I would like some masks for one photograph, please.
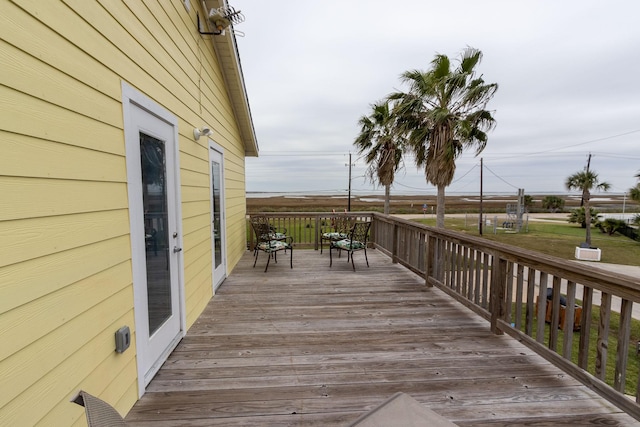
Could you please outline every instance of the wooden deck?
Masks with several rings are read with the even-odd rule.
[[[399,390],[409,394],[425,406],[460,426],[511,426],[640,425],[629,416],[509,336],[491,335],[488,323],[438,289],[425,287],[423,280],[375,250],[368,251],[371,266],[367,269],[362,252],[355,254],[357,273],[344,258],[336,260],[330,270],[328,251],[299,250],[294,252],[294,268],[290,270],[287,256],[281,253],[264,274],[265,254],[261,253],[255,270],[252,255],[248,252],[148,387],[147,392],[128,414],[127,421],[135,426],[345,426]]]

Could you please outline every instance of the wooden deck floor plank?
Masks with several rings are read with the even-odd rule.
[[[461,425],[563,425],[598,422],[609,425],[639,425],[635,421],[530,350],[509,337],[490,334],[488,323],[437,289],[424,287],[424,280],[374,251],[369,251],[370,268],[356,258],[356,274],[345,260],[334,260],[334,267],[329,269],[327,256],[311,250],[294,252],[294,269],[289,269],[287,257],[264,273],[262,268],[251,268],[253,257],[248,253],[156,376],[126,419],[134,426],[318,426],[329,427],[346,425],[396,392],[406,392],[431,409]]]
[[[278,387],[253,387],[233,389],[217,389],[190,391],[168,391],[164,393],[162,401],[142,401],[138,406],[138,410],[162,410],[179,405],[210,405],[225,404],[254,400],[263,401],[266,392],[272,401],[282,400],[311,399],[364,400],[370,404],[372,398],[381,394],[391,395],[399,391],[403,391],[419,398],[424,402],[444,404],[450,404],[450,400],[456,400],[468,405],[491,401],[501,402],[528,401],[544,402],[550,400],[592,399],[592,395],[586,393],[580,385],[570,381],[553,381],[554,387],[549,387],[549,377],[529,378],[524,388],[521,379],[502,379],[490,382],[474,379],[443,380],[424,382],[419,381],[389,382],[378,384],[353,384],[305,385]],[[456,390],[454,394],[450,392]]]
[[[462,378],[466,375],[489,381],[506,376],[520,376],[535,375],[544,367],[539,365],[525,366],[518,365],[516,366],[505,366],[498,370],[494,368],[488,369],[477,369],[471,370],[463,368],[412,370],[406,370],[391,372],[383,371],[354,373],[350,372],[311,374],[298,374],[294,371],[288,375],[265,375],[257,377],[207,378],[172,380],[168,380],[158,377],[148,389],[153,392],[182,391],[251,387],[258,382],[266,383],[273,387],[278,386],[296,385],[331,384],[365,384],[370,382],[381,383],[392,381],[417,381],[426,382],[441,379],[449,381]]]
[[[168,406],[153,406],[140,408],[140,413],[158,420],[198,418],[207,417],[213,418],[246,417],[254,417],[268,415],[279,415],[360,412],[373,409],[369,399],[356,394],[337,398],[300,398],[290,399],[272,398],[268,400],[259,400],[235,402],[197,402],[181,400],[174,401]],[[524,400],[519,400],[518,396],[504,395],[502,399],[476,399],[469,397],[460,404],[447,396],[415,394],[415,398],[424,405],[453,421],[462,420],[481,420],[512,417],[516,416],[521,419],[540,416],[542,404],[545,408],[545,413],[560,413],[566,415],[592,414],[598,416],[603,409],[600,402],[581,393],[559,392],[550,395],[532,394]],[[565,407],[567,400],[572,402],[570,408]]]
[[[438,364],[440,360],[444,364],[454,362],[462,358],[475,359],[477,363],[484,363],[487,359],[505,357],[498,349],[472,350],[446,352],[442,351],[427,352],[409,351],[383,351],[362,353],[354,352],[345,352],[330,354],[309,354],[294,356],[287,355],[279,356],[271,356],[266,360],[270,366],[290,365],[324,365],[333,363],[382,362],[389,360],[394,361],[415,361],[426,360],[430,363]],[[173,358],[165,363],[162,370],[187,369],[220,369],[241,368],[255,366],[260,359],[249,357],[238,358],[236,354],[230,357],[222,358],[218,354],[205,351],[182,353],[180,358]],[[518,358],[532,355],[532,349],[518,353],[512,357]],[[530,363],[547,363],[543,359],[536,358]]]
[[[270,359],[260,360],[255,360],[256,364],[250,365],[219,367],[214,368],[197,366],[179,369],[164,369],[155,377],[160,380],[165,381],[175,379],[179,380],[254,377],[265,375],[300,375],[313,374],[319,371],[333,374],[360,373],[408,371],[429,372],[433,371],[440,375],[447,373],[453,375],[455,371],[470,371],[480,373],[484,370],[501,370],[507,367],[535,366],[548,363],[536,358],[520,356],[512,357],[494,357],[490,359],[475,357],[466,359],[454,357],[444,360],[433,360],[433,358],[418,358],[408,359],[361,361],[345,361],[325,363],[320,363],[273,364]],[[265,364],[260,362],[270,362]]]

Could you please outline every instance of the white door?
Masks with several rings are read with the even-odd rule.
[[[139,375],[140,395],[144,394],[144,389],[182,337],[181,267],[182,263],[181,234],[179,228],[179,199],[177,191],[177,139],[176,124],[141,105],[131,102],[125,110],[125,128],[128,183],[136,329],[136,341]]]
[[[212,249],[213,257],[213,281],[214,291],[222,282],[226,276],[226,250],[224,207],[224,191],[223,168],[223,154],[221,149],[217,148],[211,141],[209,145],[210,158],[211,192]]]

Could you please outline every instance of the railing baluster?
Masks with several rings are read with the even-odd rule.
[[[540,277],[539,290],[537,300],[537,318],[536,337],[536,341],[543,344],[544,339],[546,310],[547,300],[546,296],[547,292],[547,288],[548,274],[545,272],[540,272]]]
[[[564,327],[563,348],[563,356],[565,359],[572,360],[573,337],[573,333],[575,326],[574,322],[575,312],[575,300],[576,284],[572,281],[568,281],[567,286],[567,295],[566,299],[567,301]]]
[[[589,344],[590,338],[591,322],[593,302],[593,289],[584,285],[583,290],[583,296],[582,303],[583,307],[581,321],[581,328],[579,344],[579,349],[578,366],[584,370],[588,370]]]
[[[518,263],[517,267],[516,286],[515,319],[514,323],[516,329],[520,330],[522,326],[522,315],[523,297],[524,275],[524,266]]]
[[[475,295],[474,300],[475,304],[481,304],[482,289],[481,282],[481,270],[482,262],[481,258],[482,254],[479,250],[474,250],[474,255],[473,255],[475,271],[475,278],[474,282],[475,288]]]
[[[464,253],[465,249],[462,244],[457,244],[456,267],[456,275],[457,273],[456,284],[457,292],[462,295],[464,295],[466,291],[466,284],[464,280]]]
[[[622,299],[621,304],[620,322],[619,326],[616,353],[616,359],[614,379],[614,388],[619,392],[624,393],[627,362],[628,358],[629,344],[629,339],[631,327],[632,309],[633,302],[626,299]]]
[[[552,293],[550,330],[548,347],[553,351],[557,351],[557,346],[559,334],[558,331],[560,324],[560,308],[561,278],[555,274],[553,277]],[[547,305],[549,302],[547,299]]]
[[[498,326],[497,320],[505,320],[506,303],[505,298],[505,289],[507,282],[506,278],[507,268],[507,261],[494,255],[493,257],[494,261],[492,267],[491,294],[491,331],[495,334],[501,335],[503,332]]]
[[[604,381],[606,377],[606,367],[608,352],[608,342],[610,326],[611,310],[611,295],[607,292],[602,292],[601,298],[598,334],[596,349],[595,374],[596,377]]]
[[[449,247],[447,251],[447,256],[449,257],[447,265],[448,265],[447,270],[447,287],[453,288],[454,277],[454,273],[455,253],[456,244],[452,242],[449,242]]]
[[[482,289],[483,296],[482,307],[487,309],[489,305],[489,278],[490,260],[490,256],[487,252],[483,254]]]
[[[472,248],[467,248],[467,299],[470,301],[474,301],[475,293],[476,295],[475,288],[474,278],[475,276],[475,270],[474,266],[475,260],[475,252]]]
[[[528,267],[527,292],[527,303],[526,320],[525,333],[529,336],[533,336],[533,324],[535,315],[534,311],[535,303],[534,305],[535,293],[535,279],[536,271],[533,267]]]
[[[512,311],[513,293],[513,271],[514,267],[513,262],[509,261],[507,263],[507,269],[505,275],[505,285],[506,297],[505,314],[505,318],[511,320]]]

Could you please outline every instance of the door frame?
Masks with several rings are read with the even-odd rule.
[[[213,140],[209,139],[209,170],[211,176],[211,165],[213,159],[213,152],[218,153],[220,160],[220,176],[221,180],[220,193],[220,205],[221,219],[222,237],[221,242],[222,254],[222,262],[221,260],[222,271],[218,273],[220,277],[216,278],[215,272],[216,268],[215,263],[215,241],[212,230],[211,234],[212,254],[212,284],[214,293],[227,276],[227,251],[226,246],[227,242],[226,229],[226,214],[225,191],[225,182],[224,165],[225,153],[224,148],[217,144]],[[210,176],[209,185],[210,183],[210,202],[211,220],[212,228],[214,223],[213,194],[213,177]]]
[[[133,287],[133,303],[136,337],[138,397],[142,397],[150,380],[186,333],[186,305],[184,283],[184,262],[183,251],[179,252],[177,261],[178,299],[179,333],[162,353],[157,361],[150,370],[150,374],[146,375],[147,371],[143,355],[146,348],[142,340],[148,338],[137,333],[140,326],[148,324],[147,313],[137,308],[146,306],[146,292],[142,292],[135,282],[136,278],[140,277],[140,262],[146,262],[137,258],[140,251],[144,252],[144,241],[140,242],[131,236],[141,233],[144,235],[144,231],[136,219],[142,209],[141,200],[136,199],[133,186],[138,184],[129,179],[130,172],[140,160],[139,156],[134,157],[130,153],[131,144],[139,144],[139,138],[136,124],[132,117],[132,108],[139,108],[161,120],[173,127],[172,154],[174,158],[174,163],[173,167],[175,204],[173,213],[176,223],[177,243],[181,248],[183,239],[180,182],[178,119],[173,114],[122,80],[122,95],[125,147],[127,170],[128,203],[130,227],[131,255]]]

